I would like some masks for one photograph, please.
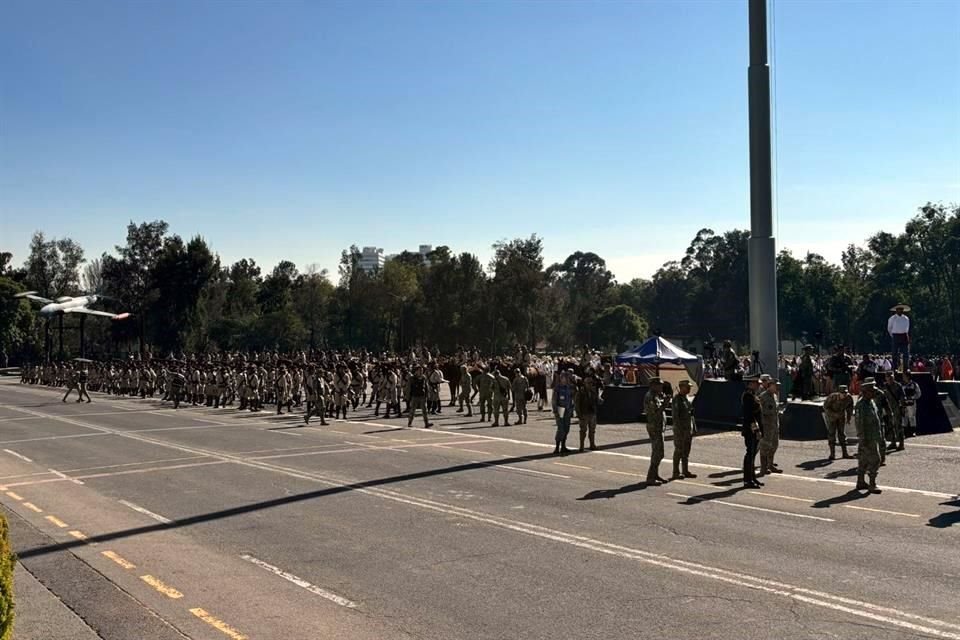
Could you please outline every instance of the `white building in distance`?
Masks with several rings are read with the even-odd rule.
[[[383,268],[386,260],[384,253],[384,249],[372,246],[365,246],[362,249],[358,263],[359,268],[368,274]]]

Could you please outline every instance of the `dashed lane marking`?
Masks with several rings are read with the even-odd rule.
[[[709,500],[693,496],[682,494],[668,492],[667,495],[675,497],[683,498],[697,502],[702,502],[712,504],[718,504],[738,508],[777,514],[794,517],[814,520],[826,522],[835,522],[834,519],[790,512],[782,511],[720,500]]]
[[[202,608],[193,608],[189,611],[197,617],[234,640],[247,640],[247,636],[231,626],[210,614]]]
[[[865,507],[850,505],[841,505],[845,508],[878,513],[907,517],[918,518],[922,516],[916,514],[901,512]]]
[[[119,503],[124,505],[135,511],[145,515],[159,522],[166,524],[171,524],[171,520],[134,503],[124,500],[119,500]]]
[[[815,502],[815,500],[808,498],[796,497],[779,494],[771,493],[763,491],[748,491],[749,494],[757,495],[782,499],[796,501],[800,502],[811,503]]]
[[[16,493],[11,491],[5,491],[6,495],[16,500],[21,501],[23,500],[23,497]]]
[[[478,464],[487,467],[491,467],[498,470],[507,470],[549,477],[565,479],[570,479],[571,476],[523,468],[511,465],[498,464],[474,460],[472,460],[470,464]]]
[[[24,501],[23,506],[37,513],[41,513],[44,511],[43,510],[32,503],[30,502],[25,502]]]
[[[7,487],[29,486],[59,482],[66,480],[75,481],[80,484],[85,484],[80,480],[85,480],[111,477],[135,474],[140,474],[161,471],[177,470],[188,468],[226,464],[231,461],[221,459],[214,459],[206,461],[186,464],[142,468],[82,475],[75,478],[58,477],[50,479],[46,479],[16,482],[5,485]],[[211,456],[203,456],[210,458]]]
[[[151,575],[147,574],[147,575],[140,576],[140,579],[164,595],[172,599],[179,599],[183,597],[182,593],[176,589],[167,585],[158,579]]]
[[[62,479],[78,485],[83,485],[84,483],[82,481],[67,475],[61,472],[51,468],[48,468],[48,471],[53,474]]]
[[[634,478],[639,478],[639,474],[635,473],[631,473],[614,470],[604,470],[608,473],[619,475],[628,476]]]
[[[3,451],[17,458],[29,463],[33,462],[33,460],[21,454],[9,449],[3,449]]]
[[[125,569],[135,569],[136,565],[130,562],[118,554],[113,551],[109,550],[101,552],[101,554],[114,562]]]
[[[77,539],[82,541],[88,539],[88,536],[82,532],[78,530],[72,530],[67,533]]]
[[[241,558],[315,594],[346,608],[357,608],[356,604],[348,599],[313,584],[305,580],[287,572],[277,567],[244,553]]]
[[[486,455],[493,455],[499,457],[505,457],[501,454],[494,454],[490,452],[486,451],[446,445],[442,444],[433,444],[434,447],[438,448],[461,451],[466,452],[477,454]]]
[[[46,515],[45,519],[60,528],[67,528],[69,525],[55,516],[51,515]]]
[[[935,444],[924,444],[911,442],[908,448],[914,447],[929,448],[945,449],[952,450],[960,450],[960,446],[943,445]]]
[[[556,465],[586,470],[592,470],[592,467],[560,462],[552,462]]]

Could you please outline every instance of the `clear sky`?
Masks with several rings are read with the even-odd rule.
[[[679,257],[699,228],[748,228],[747,0],[614,2],[386,1],[97,1],[3,0],[0,4],[0,246],[21,263],[32,231],[76,238],[92,258],[124,240],[126,222],[163,218],[182,236],[203,235],[225,262],[251,256],[268,268],[281,259],[335,269],[341,250],[351,244],[383,246],[388,254],[426,243],[476,253],[486,262],[494,241],[537,233],[544,238],[548,263],[579,249],[598,252],[621,281],[652,274],[663,261]],[[773,1],[778,243],[800,253],[813,249],[836,261],[842,248],[879,230],[897,231],[925,201],[960,202],[960,1]]]

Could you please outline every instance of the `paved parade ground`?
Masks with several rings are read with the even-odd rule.
[[[960,436],[952,434],[909,439],[906,451],[891,454],[879,474],[882,495],[853,492],[856,460],[827,461],[825,442],[781,442],[778,464],[786,471],[758,490],[741,489],[742,440],[733,432],[700,434],[690,455],[697,478],[644,487],[649,448],[642,423],[598,427],[600,451],[554,458],[551,414],[532,411],[529,425],[494,428],[445,407],[431,430],[405,428],[406,419],[381,420],[365,408],[325,427],[292,416],[184,406],[176,411],[156,400],[120,399],[94,394],[92,404],[61,403],[62,390],[22,386],[11,379],[0,381],[0,496],[22,565],[17,574],[19,639],[96,638],[456,639],[765,638],[960,638]],[[669,476],[672,450],[669,434],[661,475]]]

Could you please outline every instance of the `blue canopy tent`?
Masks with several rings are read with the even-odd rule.
[[[683,365],[691,378],[699,385],[703,378],[703,366],[702,357],[691,354],[659,336],[653,336],[640,345],[616,356],[616,363],[637,366],[654,366],[658,371],[660,364],[674,364]]]

